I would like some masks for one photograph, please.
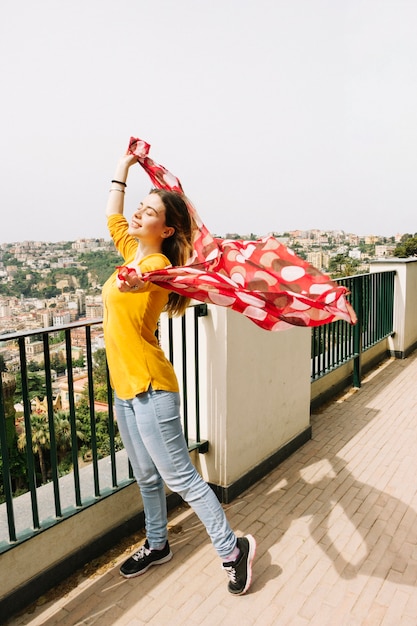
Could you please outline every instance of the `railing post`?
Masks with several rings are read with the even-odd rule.
[[[201,442],[200,421],[200,372],[199,361],[200,357],[199,334],[199,326],[198,321],[200,317],[204,317],[208,315],[208,308],[206,303],[201,303],[194,307],[194,353],[195,375],[195,404],[196,426],[196,442],[199,447],[199,452],[204,453],[208,452],[208,442]]]
[[[90,417],[90,425],[92,437],[91,438],[92,458],[94,482],[95,497],[99,499],[100,495],[99,477],[98,466],[97,439],[96,427],[95,406],[93,374],[93,358],[91,342],[91,327],[87,326],[86,329],[86,352],[87,360],[88,382],[89,413]]]
[[[52,478],[54,486],[54,492],[55,510],[57,518],[62,517],[62,512],[59,489],[58,460],[56,440],[55,423],[55,419],[52,394],[52,385],[51,366],[49,344],[49,335],[43,332],[44,367],[45,369],[45,383],[47,394],[47,409],[50,440],[51,470]]]
[[[28,484],[31,497],[33,525],[34,529],[40,529],[39,513],[38,509],[36,485],[36,477],[32,439],[31,416],[31,406],[29,396],[28,382],[27,363],[25,345],[25,339],[23,336],[19,338],[20,368],[22,388],[22,392],[24,409],[24,418],[26,442],[26,452],[28,475]]]
[[[357,388],[361,388],[361,363],[362,341],[363,319],[363,283],[364,277],[362,276],[360,280],[352,281],[353,291],[352,295],[353,297],[353,306],[356,312],[358,320],[356,324],[353,328],[353,343],[354,355],[353,366],[353,386]]]
[[[3,486],[5,495],[7,511],[9,534],[9,538],[11,542],[15,542],[17,539],[14,515],[13,502],[13,496],[9,458],[9,453],[7,437],[6,419],[6,415],[3,390],[3,379],[1,371],[0,374],[0,449],[2,458],[3,480]]]
[[[108,424],[110,443],[111,476],[112,476],[112,486],[114,489],[118,486],[117,479],[116,462],[115,441],[115,424],[113,402],[113,392],[111,387],[109,369],[106,361],[106,379],[107,393],[108,415]],[[129,477],[132,478],[133,474],[130,463],[129,464]]]
[[[70,327],[65,330],[66,353],[67,363],[67,372],[69,411],[69,416],[71,428],[71,449],[73,468],[73,473],[75,496],[76,506],[81,508],[82,504],[81,496],[80,475],[78,457],[77,439],[76,430],[76,411],[74,395],[74,377],[73,379],[71,340]]]

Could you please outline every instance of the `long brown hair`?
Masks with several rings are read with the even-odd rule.
[[[162,248],[162,252],[170,261],[173,266],[180,266],[185,264],[192,254],[193,246],[192,247],[194,224],[187,207],[185,196],[177,192],[169,191],[161,189],[152,189],[149,193],[154,193],[159,196],[165,207],[165,220],[166,226],[174,228],[174,233],[169,237],[163,240]],[[168,302],[164,309],[170,316],[179,316],[183,314],[191,299],[174,292],[170,292]]]

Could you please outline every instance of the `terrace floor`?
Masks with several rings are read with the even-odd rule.
[[[8,626],[68,626],[96,624],[100,626],[183,625],[216,626],[223,623],[242,626],[302,626],[306,625],[331,626],[417,626],[417,356],[416,352],[404,360],[388,360],[366,377],[360,389],[350,391],[325,406],[312,416],[313,438],[277,468],[225,508],[231,524],[239,535],[249,532],[256,537],[258,545],[251,588],[245,596],[235,597],[227,592],[227,580],[203,527],[191,510],[184,505],[170,513],[170,543],[175,557],[168,563],[151,569],[141,577],[125,580],[118,573],[119,564],[143,541],[143,533],[139,532],[75,574],[22,613],[7,622]]]

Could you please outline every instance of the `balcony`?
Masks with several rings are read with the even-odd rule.
[[[400,585],[415,585],[415,566],[410,550],[415,538],[403,536],[414,520],[412,494],[404,480],[415,456],[411,406],[415,406],[413,378],[416,365],[413,353],[417,340],[416,302],[417,264],[409,260],[374,265],[373,274],[394,273],[391,328],[380,341],[371,337],[365,353],[361,351],[369,330],[369,308],[358,339],[347,337],[351,350],[340,357],[331,337],[312,340],[311,330],[295,328],[283,333],[266,333],[230,311],[214,308],[198,320],[198,371],[198,386],[195,381],[195,354],[186,362],[176,356],[184,353],[183,348],[172,348],[174,364],[178,363],[180,380],[186,381],[186,404],[189,414],[199,414],[199,437],[193,422],[187,426],[195,448],[192,455],[200,470],[219,495],[238,534],[250,531],[258,537],[259,545],[253,593],[241,602],[226,597],[225,580],[203,530],[191,511],[169,495],[172,503],[170,530],[175,559],[164,567],[164,577],[156,571],[139,580],[119,580],[116,564],[125,558],[123,536],[135,533],[128,546],[140,540],[140,499],[127,471],[126,483],[81,504],[69,515],[53,520],[13,542],[1,555],[3,572],[11,573],[3,583],[2,615],[9,615],[44,593],[47,588],[90,560],[101,559],[102,576],[85,578],[68,596],[48,603],[46,611],[39,605],[33,623],[52,623],[173,623],[172,610],[180,623],[218,623],[230,616],[245,623],[302,623],[307,623],[318,602],[327,616],[361,596],[360,580],[371,592],[360,600],[364,606],[373,599],[374,611],[385,611],[388,590],[378,600],[376,591],[385,584],[402,598]],[[318,366],[323,350],[312,354],[311,345],[331,348],[324,367]],[[403,540],[394,558],[393,531],[397,526]],[[393,559],[383,558],[388,536]],[[169,342],[168,322],[161,328],[163,340]],[[107,548],[119,545],[119,553],[105,556]],[[284,611],[288,621],[272,621]],[[13,623],[31,623],[29,616]]]

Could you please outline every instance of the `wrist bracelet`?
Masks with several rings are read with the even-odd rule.
[[[125,187],[127,187],[126,183],[121,181],[115,180],[110,181],[113,183],[119,184]]]
[[[109,192],[113,191],[117,191],[121,193],[125,193],[125,190],[123,189],[114,188],[110,188],[109,191]]]

